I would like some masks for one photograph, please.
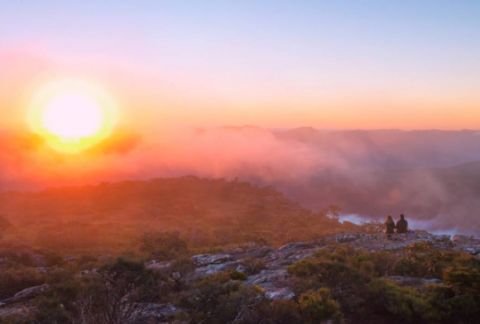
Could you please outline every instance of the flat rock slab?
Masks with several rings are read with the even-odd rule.
[[[165,323],[170,322],[175,315],[181,311],[179,308],[170,303],[164,304],[146,303],[144,304],[136,304],[137,308],[134,312],[131,320],[128,322],[132,324],[155,323]]]
[[[1,303],[5,304],[9,304],[34,298],[45,293],[50,290],[50,286],[47,284],[42,284],[44,285],[35,286],[24,289],[18,292],[12,297],[1,301]]]
[[[388,276],[383,278],[396,282],[398,284],[405,286],[420,287],[425,285],[434,284],[439,284],[442,282],[440,279],[434,278],[421,278],[417,277],[401,276]]]
[[[21,305],[17,304],[13,305],[1,305],[0,303],[0,322],[6,321],[8,324],[10,319],[12,324],[13,323],[17,323],[20,319],[28,319],[35,309],[35,308],[32,307],[28,305]]]
[[[224,263],[228,261],[232,260],[232,256],[229,254],[203,254],[199,255],[196,255],[192,257],[192,261],[197,265],[199,266],[203,266],[213,264],[217,264]]]

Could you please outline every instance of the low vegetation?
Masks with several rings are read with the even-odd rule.
[[[323,234],[341,231],[350,228],[329,217],[330,212],[314,212],[303,208],[272,188],[256,186],[245,182],[205,179],[194,177],[182,177],[144,181],[131,181],[120,183],[56,189],[27,193],[0,193],[0,244],[26,245],[42,249],[49,249],[70,254],[119,254],[140,249],[157,257],[166,259],[183,254],[185,249],[175,237],[162,237],[157,234],[166,232],[181,238],[192,248],[212,248],[247,242],[266,243],[276,245],[291,241],[313,239]],[[174,244],[173,248],[165,244]]]
[[[373,319],[381,317],[383,322],[436,323],[474,323],[480,314],[480,261],[472,256],[464,253],[437,249],[426,243],[412,245],[400,251],[392,251],[370,252],[338,246],[323,250],[314,257],[297,262],[289,267],[289,271],[295,278],[295,285],[297,293],[325,287],[331,289],[332,297],[340,304],[342,313],[355,322],[360,322],[369,317]],[[418,284],[411,286],[402,284],[401,279],[418,280]]]
[[[321,243],[315,254],[290,255],[289,245],[278,249],[279,244],[299,240],[317,239],[317,243],[327,241],[324,235],[352,229],[320,213],[309,212],[293,204],[271,189],[224,181],[213,181],[207,187],[204,180],[186,178],[148,183],[138,183],[123,187],[104,185],[108,188],[79,189],[64,193],[52,191],[16,198],[20,202],[36,206],[15,222],[10,220],[0,241],[0,302],[0,323],[67,323],[75,324],[98,323],[147,323],[145,316],[156,313],[156,322],[167,321],[177,323],[289,323],[476,323],[480,315],[480,262],[478,257],[447,247],[439,248],[426,241],[414,243],[401,248],[368,250],[336,240]],[[278,268],[285,274],[282,284],[292,292],[292,296],[272,297],[264,286],[249,279],[272,270],[270,259],[261,257],[265,251],[282,251],[289,263]],[[206,253],[218,253],[219,257],[233,250],[252,248],[256,253],[242,255],[241,265],[197,274],[202,265],[191,256]],[[66,219],[59,216],[74,211],[84,223],[76,227],[71,223],[61,232]],[[52,219],[41,219],[29,225],[40,211],[52,215]],[[65,199],[61,206],[44,207],[58,197]],[[37,233],[37,239],[21,241],[22,235]],[[295,253],[308,249],[309,244],[300,244]],[[19,207],[12,203],[5,210],[11,212]],[[27,288],[29,296],[15,294]],[[86,228],[92,229],[92,237],[84,232]],[[182,196],[177,181],[183,182]],[[112,223],[112,217],[118,217],[119,223]],[[126,198],[126,193],[135,196],[130,200]],[[127,228],[114,232],[124,224]],[[354,231],[369,230],[352,227]],[[37,241],[44,234],[44,241]]]

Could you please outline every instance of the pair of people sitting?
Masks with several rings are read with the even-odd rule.
[[[407,233],[408,231],[408,223],[405,219],[405,217],[402,213],[400,216],[400,220],[398,220],[396,224],[391,216],[389,215],[385,223],[386,230],[386,234],[394,234],[396,229],[396,233]]]

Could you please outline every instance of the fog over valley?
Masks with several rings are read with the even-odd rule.
[[[3,135],[4,140],[0,145],[0,161],[3,167],[0,173],[0,185],[3,190],[29,190],[57,186],[81,185],[128,180],[191,175],[209,178],[239,179],[263,186],[272,186],[303,206],[315,210],[321,210],[333,205],[338,206],[343,214],[355,214],[381,221],[389,213],[396,217],[402,212],[413,220],[426,221],[431,230],[449,230],[476,235],[480,230],[480,221],[476,214],[480,206],[480,133],[472,130],[459,131],[345,130],[320,130],[312,128],[280,129],[273,130],[250,126],[197,129],[158,135],[148,139],[132,131],[119,131],[89,153],[88,159],[70,159],[64,156],[44,157],[45,145],[39,139],[29,135]]]

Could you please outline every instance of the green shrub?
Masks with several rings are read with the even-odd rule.
[[[45,282],[45,278],[43,274],[38,273],[35,269],[23,267],[18,267],[16,268],[11,268],[0,271],[0,299],[8,298],[12,296],[16,293],[26,288],[42,284]]]
[[[234,280],[238,280],[243,281],[247,280],[248,276],[244,273],[237,271],[232,271],[230,274],[230,279]]]
[[[439,322],[443,322],[448,323],[456,322],[454,319],[454,315],[457,311],[455,305],[455,293],[452,288],[444,285],[433,285],[425,287],[425,291],[426,298],[432,309],[432,318]]]
[[[420,277],[424,276],[428,272],[426,267],[422,263],[417,260],[411,259],[406,257],[402,257],[395,262],[393,271],[396,275],[407,276]]]
[[[183,282],[188,275],[194,271],[196,267],[194,262],[189,258],[181,258],[173,261],[171,264],[164,272],[178,284],[183,284]]]
[[[143,263],[123,259],[119,258],[113,262],[107,264],[98,270],[98,275],[88,278],[82,280],[76,303],[80,309],[79,310],[90,322],[109,323],[125,323],[135,311],[139,303],[155,301],[162,292],[158,289],[159,285],[159,278],[157,274],[145,268]]]
[[[461,291],[476,293],[480,294],[480,268],[466,267],[453,267],[444,270],[444,280],[447,284],[451,285]]]
[[[73,323],[72,316],[73,314],[66,310],[64,306],[61,301],[56,298],[44,298],[46,297],[40,299],[38,303],[38,308],[35,314],[35,318],[34,323],[43,324],[69,323]]]
[[[457,267],[461,266],[468,267],[475,267],[475,261],[473,257],[464,253],[455,251],[438,249],[428,242],[417,242],[409,246],[402,252],[402,256],[394,263],[394,274],[419,277],[430,277],[441,278],[445,269],[452,267]]]
[[[432,309],[425,297],[413,288],[401,287],[391,281],[380,279],[376,279],[370,285],[370,289],[371,299],[380,310],[385,312],[395,318],[405,322],[432,321]]]
[[[43,255],[47,266],[51,267],[52,266],[62,266],[65,262],[63,258],[59,255],[54,252],[50,251],[46,252],[44,252]]]
[[[300,277],[306,277],[316,275],[318,272],[318,263],[313,259],[306,259],[297,262],[289,266],[287,269],[290,274]]]
[[[154,233],[148,233],[144,235],[141,241],[140,249],[144,252],[148,252],[151,256],[160,260],[167,260],[176,258],[187,254],[188,250],[186,242],[180,238],[179,232],[158,232]]]
[[[273,324],[299,324],[304,323],[300,310],[299,305],[295,301],[287,300],[276,300],[267,305],[262,311],[262,318],[264,319],[264,323]]]
[[[452,318],[459,318],[466,322],[473,322],[480,317],[480,269],[477,267],[459,267],[455,268],[449,268],[444,271],[444,281],[448,286],[448,295],[441,302],[448,304],[452,311]],[[435,302],[440,303],[438,297],[436,296]]]
[[[253,275],[258,273],[262,271],[266,267],[264,262],[261,260],[255,258],[251,258],[246,260],[241,264],[245,267],[245,273],[249,275]]]
[[[371,252],[346,246],[341,246],[330,249],[322,249],[316,253],[315,258],[318,261],[326,261],[342,263],[357,270],[365,276],[368,277],[372,277],[388,275],[391,271],[393,264],[396,260],[395,256],[390,253],[383,251],[375,252]]]
[[[332,319],[336,322],[340,322],[341,317],[340,306],[336,301],[332,299],[330,295],[330,291],[326,288],[323,288],[316,291],[304,293],[299,298],[299,304],[300,310],[302,314],[303,319],[308,323],[318,323],[322,321]]]
[[[195,284],[190,291],[184,292],[181,301],[181,306],[190,310],[192,318],[192,322],[223,323],[233,321],[244,307],[255,305],[262,299],[263,293],[255,287],[250,286],[246,286],[237,281],[231,281],[231,272],[222,272],[204,278]]]

